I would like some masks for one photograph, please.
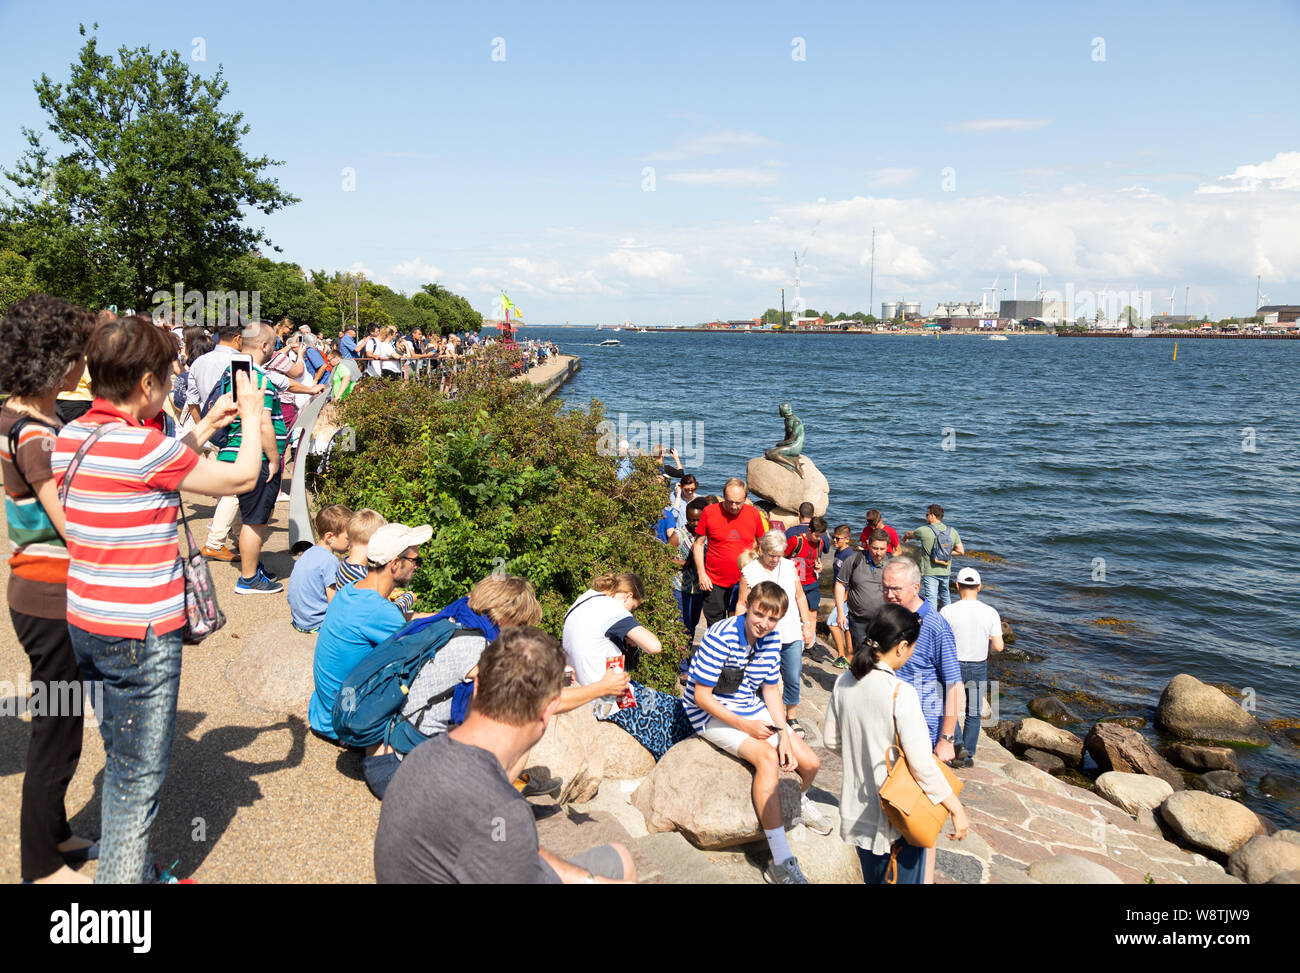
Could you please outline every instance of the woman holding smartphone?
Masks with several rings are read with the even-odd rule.
[[[103,686],[100,728],[106,754],[97,883],[142,883],[169,879],[148,857],[148,839],[168,765],[174,731],[186,611],[177,526],[181,489],[219,497],[247,492],[258,482],[261,463],[263,394],[241,369],[234,374],[238,405],[225,394],[183,439],[169,438],[148,423],[158,414],[169,391],[174,348],[171,334],[156,328],[148,316],[137,315],[101,323],[92,333],[85,349],[95,397],[90,410],[60,431],[50,460],[66,519],[68,629],[82,680]],[[239,414],[244,431],[234,462],[219,462],[196,453],[211,436]]]

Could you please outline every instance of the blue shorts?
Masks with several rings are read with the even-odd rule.
[[[243,523],[250,526],[259,526],[269,523],[281,488],[281,475],[278,470],[270,480],[266,479],[269,469],[268,461],[263,457],[258,477],[258,482],[248,493],[238,495],[240,512]]]

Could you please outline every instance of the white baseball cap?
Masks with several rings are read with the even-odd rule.
[[[981,578],[977,570],[971,567],[967,567],[960,570],[957,576],[957,581],[958,585],[981,585]]]
[[[380,565],[386,565],[409,548],[418,547],[430,540],[432,533],[432,526],[427,524],[416,527],[411,527],[398,523],[389,523],[380,527],[372,534],[367,549],[367,561]]]

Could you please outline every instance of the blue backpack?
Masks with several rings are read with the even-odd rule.
[[[929,556],[932,565],[939,567],[944,567],[950,564],[952,553],[952,538],[950,529],[944,526],[941,533],[938,525],[931,524],[931,529],[934,535],[934,539]]]
[[[427,737],[418,731],[419,718],[411,722],[400,717],[412,683],[421,670],[454,635],[467,631],[452,620],[425,617],[411,621],[372,650],[343,681],[333,707],[331,722],[339,741],[348,746],[363,748],[386,742],[400,753],[405,753]],[[421,711],[454,695],[452,691],[430,699]]]

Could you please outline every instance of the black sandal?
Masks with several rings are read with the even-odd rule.
[[[806,738],[806,732],[798,722],[797,718],[792,718],[787,721],[787,724],[791,730],[802,738]]]

